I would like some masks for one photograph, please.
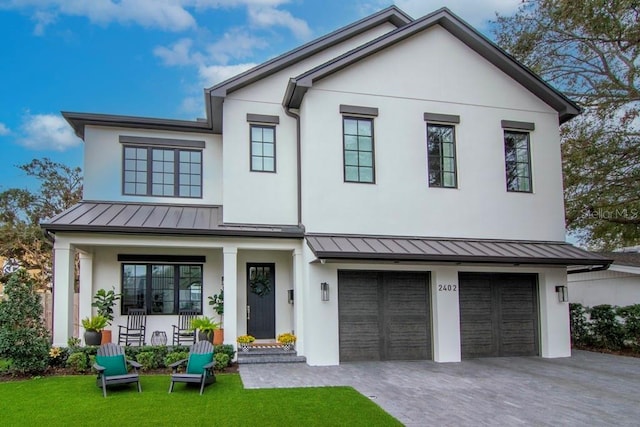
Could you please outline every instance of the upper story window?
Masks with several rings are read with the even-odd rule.
[[[430,187],[449,188],[457,188],[456,152],[455,143],[455,124],[460,122],[459,116],[429,113],[425,113],[424,117],[427,122],[427,143],[428,165],[428,179]]]
[[[504,133],[505,165],[506,187],[508,192],[532,192],[532,178],[531,167],[530,144],[530,133],[525,130],[534,130],[534,123],[508,121],[502,120],[502,127],[505,128]]]
[[[276,172],[276,125],[279,124],[279,116],[247,113],[247,122],[250,122],[250,170],[258,172]]]
[[[169,140],[168,139],[121,136],[120,143],[127,144],[123,148],[123,194],[128,195],[171,197],[202,198],[202,150],[189,147],[204,148],[204,141]],[[169,147],[168,145],[183,145],[190,148]]]
[[[356,116],[343,115],[343,145],[344,167],[344,182],[375,183],[375,168],[374,139],[373,118]],[[353,114],[373,116],[377,116],[379,112],[377,108],[340,105],[340,112],[344,114]]]

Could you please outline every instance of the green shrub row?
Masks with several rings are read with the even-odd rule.
[[[572,343],[578,347],[589,347],[601,349],[618,350],[629,348],[635,351],[640,351],[640,304],[622,307],[607,305],[599,305],[592,307],[587,307],[573,302],[570,306],[570,320]]]

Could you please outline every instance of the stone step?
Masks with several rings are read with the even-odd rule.
[[[259,354],[249,355],[246,353],[238,353],[237,364],[251,364],[274,363],[306,363],[306,357],[296,355],[295,352],[292,354]]]

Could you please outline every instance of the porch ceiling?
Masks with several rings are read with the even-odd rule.
[[[169,235],[203,235],[302,238],[304,230],[297,226],[240,224],[222,223],[222,206],[203,206],[115,202],[83,201],[40,225],[48,232],[94,232]]]
[[[364,260],[362,259],[403,261],[424,261],[438,263],[444,262],[467,263],[559,265],[570,266],[574,265],[607,267],[612,261],[600,255],[577,248],[564,242],[513,241],[507,240],[435,238],[421,237],[391,237],[387,236],[308,234],[306,238],[308,245],[318,259]]]

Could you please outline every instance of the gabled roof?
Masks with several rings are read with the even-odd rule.
[[[41,224],[42,228],[50,232],[92,232],[163,235],[218,236],[282,237],[291,238],[303,238],[303,229],[297,226],[238,224],[226,224],[222,222],[222,206],[160,204],[116,202],[82,201],[51,219]]]
[[[310,70],[290,80],[283,101],[284,105],[293,108],[299,108],[305,93],[316,82],[341,70],[361,60],[408,38],[435,25],[441,26],[491,63],[549,105],[558,111],[560,124],[580,114],[580,108],[572,101],[539,77],[448,9],[442,8],[350,51]]]
[[[334,260],[369,260],[423,262],[439,262],[509,264],[580,266],[597,266],[605,269],[612,261],[598,254],[582,250],[564,242],[552,242],[505,240],[438,238],[401,236],[395,237],[390,236],[307,234],[306,239],[308,245],[318,259]]]
[[[222,103],[227,94],[237,90],[284,69],[289,66],[314,55],[324,50],[380,25],[385,22],[389,22],[400,28],[412,22],[412,18],[404,12],[395,6],[391,6],[378,12],[312,41],[272,59],[205,90],[211,99],[211,103],[207,102],[208,115],[211,117],[214,133],[222,133]]]

